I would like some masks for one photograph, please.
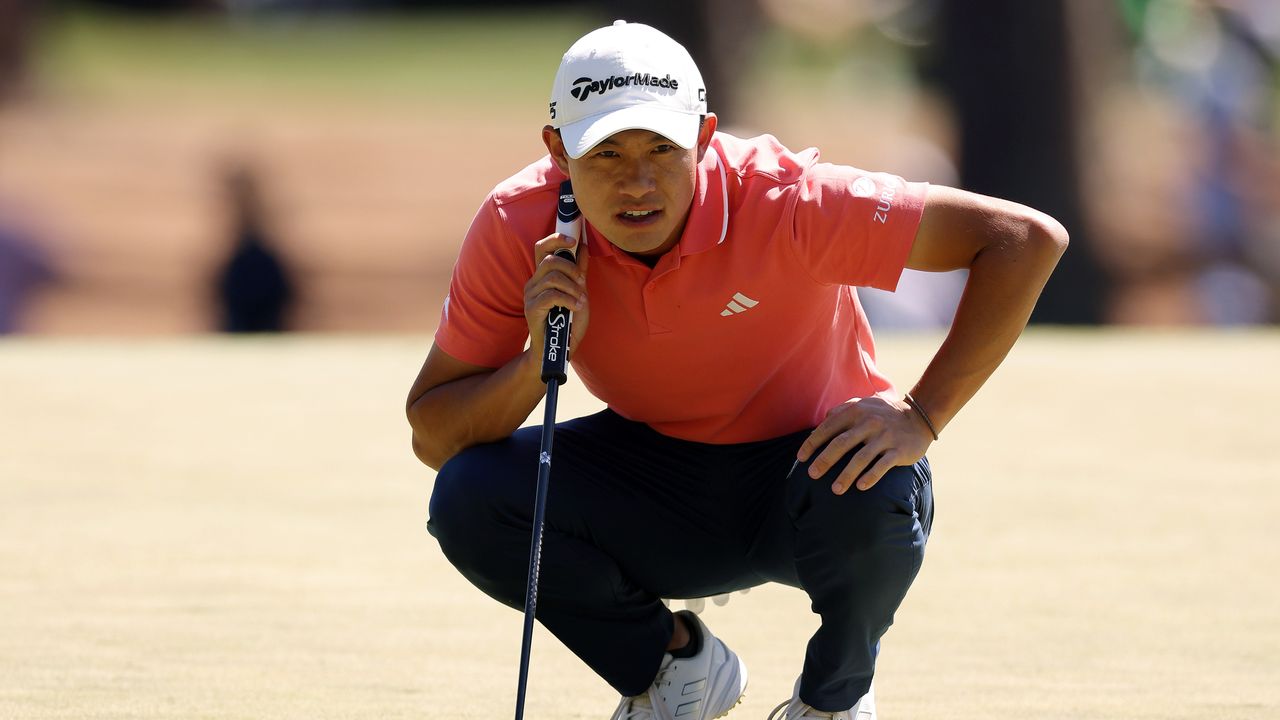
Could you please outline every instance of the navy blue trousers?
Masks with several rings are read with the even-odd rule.
[[[653,681],[674,628],[672,615],[659,598],[705,597],[775,581],[805,590],[822,624],[808,643],[800,696],[821,709],[849,708],[872,684],[877,646],[920,567],[932,519],[931,475],[927,460],[892,470],[870,490],[834,495],[829,488],[844,462],[816,481],[794,457],[808,431],[759,442],[715,445],[673,439],[607,410],[556,425],[536,619],[622,695],[640,695]],[[541,429],[529,426],[502,441],[470,447],[447,462],[438,473],[430,503],[429,527],[449,561],[480,590],[512,608],[523,609]]]

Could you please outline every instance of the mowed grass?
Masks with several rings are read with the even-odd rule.
[[[153,16],[76,9],[50,13],[38,36],[35,55],[40,87],[55,95],[93,102],[201,106],[208,103],[261,103],[286,106],[301,104],[337,113],[345,106],[369,106],[376,109],[426,108],[454,118],[545,103],[560,56],[580,36],[613,20],[607,11],[586,5],[562,7],[437,10],[416,13],[195,15]],[[858,103],[860,117],[878,116],[866,103],[897,105],[900,93],[914,83],[908,50],[868,27],[848,35],[848,42],[827,42],[783,27],[765,26],[756,38],[749,61],[734,68],[741,85],[755,89],[745,101],[743,121],[752,126],[762,122],[775,133],[795,113],[786,109],[802,103],[825,124],[852,130],[844,103]]]
[[[427,104],[456,115],[472,113],[476,106],[516,106],[547,96],[560,55],[577,37],[599,24],[599,19],[578,11],[505,11],[358,16],[330,15],[269,15],[238,19],[216,16],[148,17],[81,12],[55,13],[42,32],[37,57],[42,82],[55,93],[85,98],[173,103],[211,97],[229,101]]]
[[[498,718],[511,716],[521,616],[488,600],[454,573],[423,528],[433,475],[409,453],[402,398],[430,342],[427,337],[338,337],[142,341],[8,339],[0,348],[0,718]],[[1273,332],[1147,334],[1037,331],[1028,335],[988,386],[932,449],[938,513],[926,564],[885,642],[877,682],[882,719],[1280,718],[1280,549],[1273,523],[1280,510],[1280,458],[1274,413],[1280,402],[1280,334]],[[728,718],[759,718],[788,695],[816,620],[798,591],[765,586],[703,614],[713,629],[742,654],[752,672],[747,701]],[[606,718],[617,698],[541,629],[535,640],[528,718]],[[916,377],[938,337],[882,336],[880,363],[905,385]],[[599,406],[574,382],[562,394],[562,419]]]

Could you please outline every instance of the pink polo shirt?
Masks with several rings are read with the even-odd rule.
[[[652,269],[619,250],[587,224],[589,327],[581,345],[571,351],[571,363],[588,389],[620,415],[644,423],[669,436],[709,443],[735,443],[765,439],[816,426],[833,405],[893,389],[889,380],[876,369],[872,333],[852,285],[894,290],[910,251],[923,210],[927,184],[905,182],[896,176],[819,162],[816,149],[792,153],[770,135],[745,140],[718,132],[698,168],[692,211],[679,243]],[[438,346],[459,361],[498,368],[523,351],[528,335],[523,309],[523,288],[534,269],[532,244],[553,232],[556,195],[563,176],[546,156],[496,187],[480,208],[463,244],[435,338]]]

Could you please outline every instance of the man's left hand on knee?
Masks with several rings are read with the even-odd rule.
[[[829,410],[824,421],[816,427],[800,447],[796,457],[803,463],[814,457],[809,467],[810,478],[820,479],[845,456],[852,452],[852,457],[832,485],[832,492],[842,494],[855,484],[860,491],[870,489],[893,467],[913,464],[922,458],[933,440],[930,429],[906,401],[874,396],[852,399]]]

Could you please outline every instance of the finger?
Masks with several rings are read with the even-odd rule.
[[[571,282],[577,283],[577,276],[581,275],[579,268],[572,262],[556,256],[548,256],[537,266],[525,286],[533,286],[538,284],[545,278],[558,274]]]
[[[585,279],[575,265],[561,258],[550,256],[535,270],[534,275],[526,282],[525,289],[526,296],[535,295],[545,287],[556,287],[573,294],[580,295],[585,292]]]
[[[850,428],[832,438],[812,462],[809,469],[809,474],[812,479],[819,479],[838,463],[840,459],[850,452],[859,444],[864,441],[863,431],[859,428]]]
[[[826,419],[814,429],[801,445],[797,453],[797,458],[802,462],[807,461],[814,452],[828,443],[832,438],[845,429],[850,424],[841,420],[841,411],[847,408],[848,404],[843,404],[828,411]]]
[[[578,297],[555,289],[546,289],[534,296],[532,302],[528,307],[528,313],[536,318],[542,318],[555,307],[561,307],[577,309],[582,304]]]
[[[571,337],[571,348],[576,348],[580,347],[588,327],[590,312],[590,298],[584,295],[580,306],[574,308],[574,320],[572,329],[573,333]]]
[[[573,267],[575,272],[569,274],[573,276],[577,271],[577,266],[574,260],[570,260],[554,254],[558,251],[574,248],[575,242],[572,238],[557,234],[552,234],[538,241],[534,246],[535,277],[538,272],[547,262],[564,263],[564,268]]]
[[[563,255],[546,254],[539,259],[535,267],[535,275],[540,271],[544,271],[549,268],[558,269],[570,275],[580,274],[581,270],[579,264],[575,261],[562,256]]]
[[[884,448],[879,444],[867,443],[854,453],[849,462],[831,486],[833,493],[840,495],[847,491],[867,468],[875,462],[882,453]]]
[[[571,277],[559,272],[553,272],[529,282],[526,288],[526,298],[533,298],[548,290],[556,290],[574,297],[574,305],[580,304],[585,301],[585,288]]]
[[[534,246],[535,262],[540,262],[544,256],[553,254],[556,250],[568,248],[573,248],[577,241],[571,237],[557,233],[553,233],[536,242]]]
[[[542,287],[536,289],[532,294],[526,310],[531,316],[540,321],[549,312],[556,307],[576,309],[581,297],[575,291],[552,287]]]
[[[898,464],[892,457],[890,453],[885,453],[867,470],[857,482],[857,488],[861,491],[867,490],[874,486],[886,473]]]
[[[553,270],[558,270],[574,280],[578,285],[585,286],[586,282],[586,275],[585,271],[581,265],[574,261],[558,255],[552,255],[542,261],[541,265]]]

